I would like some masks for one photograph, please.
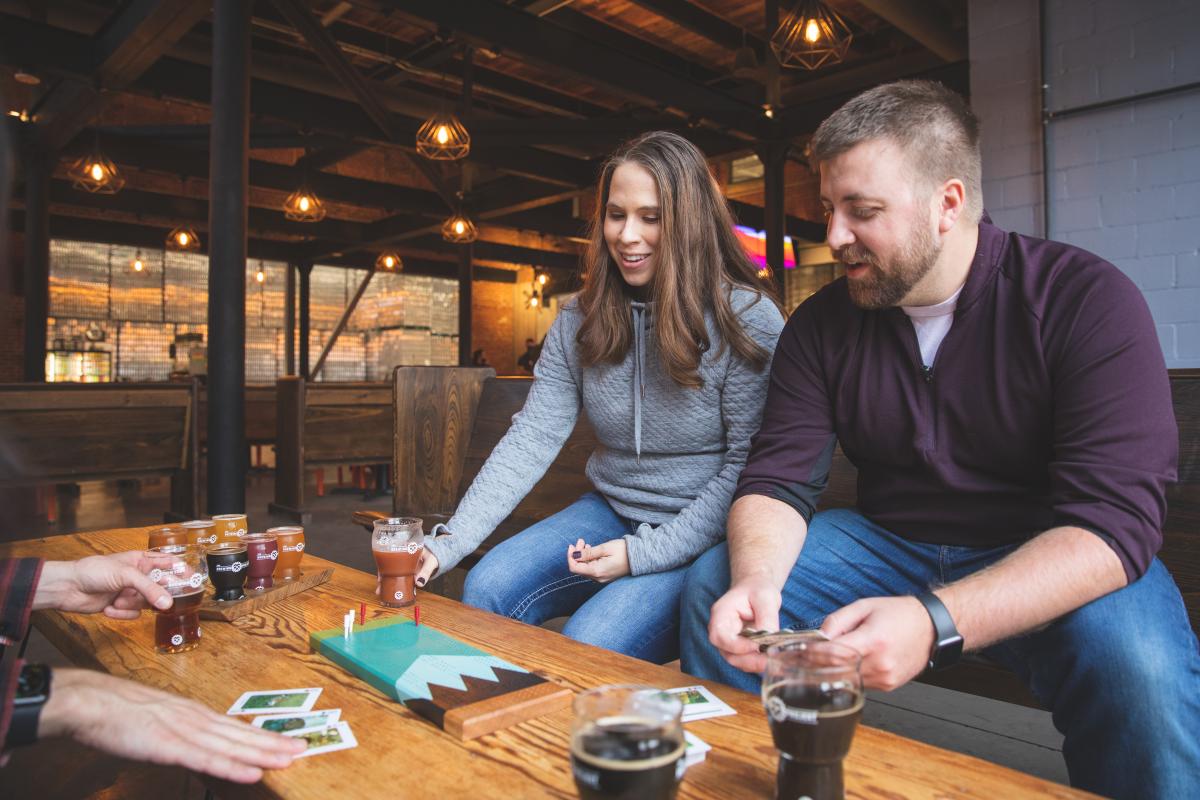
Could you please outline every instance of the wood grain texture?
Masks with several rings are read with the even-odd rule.
[[[245,690],[303,686],[323,686],[319,708],[338,708],[359,736],[359,748],[299,761],[286,770],[268,773],[261,784],[248,787],[210,782],[221,798],[278,797],[309,798],[397,796],[470,797],[576,797],[567,758],[571,712],[565,709],[465,742],[438,730],[309,649],[309,631],[337,627],[344,612],[367,600],[371,619],[393,614],[374,603],[375,576],[307,557],[310,568],[336,567],[331,581],[228,624],[205,624],[203,644],[192,652],[171,656],[154,653],[152,614],[133,621],[36,611],[35,625],[74,662],[190,696],[222,712]],[[857,798],[1079,798],[1086,794],[979,760],[864,727],[859,730],[846,763],[847,796]],[[575,642],[559,635],[427,594],[421,596],[422,622],[579,691],[607,683],[632,682],[667,688],[694,681],[679,672]],[[735,716],[692,722],[687,727],[714,747],[706,761],[688,770],[680,791],[680,798],[769,797],[773,791],[776,756],[758,697],[710,682],[709,687],[738,712]],[[0,557],[31,555],[62,559],[140,547],[149,527],[55,537],[0,545]]]
[[[393,510],[397,516],[425,516],[451,513],[456,503],[469,439],[484,382],[496,376],[492,368],[454,367],[397,367],[393,375],[394,418],[393,457]]]
[[[451,709],[445,713],[443,727],[446,732],[463,740],[473,739],[549,713],[569,708],[574,695],[571,690],[553,683],[542,683],[496,697]]]
[[[242,600],[218,602],[210,594],[200,606],[199,614],[202,619],[224,620],[228,622],[259,611],[270,605],[326,582],[332,577],[333,570],[329,568],[323,569],[306,569],[300,577],[291,581],[276,581],[272,588],[259,592],[250,592]]]

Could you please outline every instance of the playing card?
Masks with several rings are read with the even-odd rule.
[[[257,717],[250,723],[254,726],[277,733],[294,733],[327,727],[339,721],[340,717],[340,709],[329,709],[300,714],[293,713],[268,715]]]
[[[740,636],[750,639],[758,644],[760,652],[764,652],[771,646],[782,643],[814,638],[822,640],[828,640],[828,636],[822,631],[818,629],[804,630],[783,629],[778,631],[768,631],[746,627],[740,632]]]
[[[685,758],[685,765],[690,766],[704,760],[708,751],[711,750],[711,746],[689,731],[684,731],[686,745]]]
[[[259,715],[286,712],[298,713],[311,711],[321,691],[321,688],[301,688],[295,689],[257,691],[246,691],[230,708],[226,713],[230,715],[241,715],[248,714]]]
[[[357,742],[347,722],[339,722],[333,725],[318,729],[289,733],[290,737],[302,739],[307,743],[307,749],[296,758],[299,758],[357,747]]]
[[[683,704],[683,711],[682,720],[686,722],[713,717],[731,715],[737,713],[727,704],[721,700],[706,687],[701,685],[682,687],[666,690],[666,693],[678,697]]]

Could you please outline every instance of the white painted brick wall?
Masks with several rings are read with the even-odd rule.
[[[1141,288],[1154,315],[1168,367],[1200,367],[1200,92],[1192,91],[1071,116],[1051,122],[1046,132],[1051,238],[1080,246],[1114,262]],[[1048,107],[1058,111],[1200,81],[1200,0],[1046,0]],[[972,104],[983,121],[984,203],[1001,228],[1042,236],[1041,185],[1041,134],[1038,76],[1037,0],[969,0]]]

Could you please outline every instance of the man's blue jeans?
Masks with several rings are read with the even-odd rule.
[[[1064,736],[1064,755],[1072,785],[1110,797],[1174,799],[1200,796],[1200,647],[1191,629],[1179,591],[1164,566],[1156,559],[1142,579],[1092,602],[1034,632],[987,648],[983,654],[1014,671],[1053,715],[1054,724]],[[803,629],[819,627],[829,613],[863,597],[912,595],[963,578],[1009,554],[1015,547],[971,548],[915,543],[897,537],[851,509],[834,509],[814,516],[803,549],[784,587],[780,626]],[[757,692],[761,678],[729,666],[707,640],[710,607],[730,585],[728,554],[724,542],[700,557],[687,572],[682,603],[681,659],[684,672]]]
[[[591,491],[567,508],[525,530],[494,548],[468,573],[462,599],[470,605],[534,625],[555,617],[571,615],[562,632],[571,638],[660,664],[678,657],[679,625],[679,602],[686,566],[662,573],[623,577],[604,585],[568,570],[566,549],[580,538],[592,546],[635,532],[638,522],[620,517],[600,494]]]

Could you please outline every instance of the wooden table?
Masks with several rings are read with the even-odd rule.
[[[336,567],[332,581],[230,623],[203,621],[203,645],[190,653],[168,656],[153,652],[153,613],[131,622],[97,616],[38,611],[33,618],[38,629],[74,663],[190,696],[222,712],[245,690],[323,686],[317,708],[339,708],[360,741],[357,749],[303,759],[252,787],[210,782],[219,797],[356,798],[388,797],[475,798],[576,797],[568,761],[569,709],[464,743],[450,737],[308,649],[309,631],[340,627],[343,614],[367,599],[370,618],[397,613],[375,604],[373,576],[306,555],[306,569]],[[1084,797],[1083,793],[971,757],[960,755],[863,726],[846,761],[846,790],[852,798],[941,798]],[[604,684],[635,682],[667,688],[694,682],[677,671],[574,642],[559,634],[483,612],[428,593],[421,598],[422,622],[580,690]],[[716,684],[708,685],[739,712],[734,716],[689,723],[687,727],[713,747],[706,761],[688,770],[679,795],[683,798],[771,797],[776,756],[758,697]],[[141,547],[148,529],[138,527],[0,544],[0,557],[35,555],[51,559],[68,559]]]

